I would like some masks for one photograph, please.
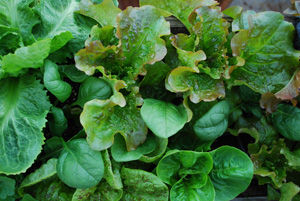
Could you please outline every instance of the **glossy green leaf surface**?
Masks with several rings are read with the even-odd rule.
[[[76,12],[78,12],[86,16],[90,17],[94,19],[103,27],[109,25],[117,27],[117,23],[116,21],[117,15],[122,11],[117,7],[116,7],[113,1],[114,0],[104,0],[102,3],[98,4],[93,4],[93,0],[84,0],[80,2],[80,10]]]
[[[34,172],[27,176],[25,178],[18,189],[18,193],[22,196],[25,194],[24,191],[24,189],[34,185],[35,184],[36,184],[51,177],[56,174],[56,171],[57,159],[53,158],[51,159],[50,159],[38,169]]]
[[[140,105],[139,100],[134,94],[128,96],[127,98],[125,107],[116,106],[111,100],[93,100],[85,104],[84,109],[80,117],[80,120],[87,134],[87,140],[93,150],[103,150],[111,147],[114,141],[114,137],[116,133],[120,133],[124,137],[126,142],[127,150],[130,151],[135,149],[141,144],[145,141],[147,133],[147,127],[142,118],[140,113],[140,109],[136,107]]]
[[[222,135],[226,130],[228,126],[228,116],[230,112],[230,107],[228,102],[226,101],[221,101],[215,105],[205,114],[199,119],[196,121],[193,127],[195,133],[196,133],[197,137],[204,141],[209,141],[214,140]]]
[[[14,54],[9,54],[3,57],[2,60],[2,68],[5,72],[17,74],[23,69],[32,68],[38,68],[43,66],[44,59],[46,59],[50,52],[51,40],[49,39],[45,39],[36,42],[29,46],[23,47],[20,48],[15,51]]]
[[[140,73],[143,64],[152,64],[163,59],[167,52],[164,40],[159,37],[170,34],[170,24],[166,22],[164,18],[157,9],[151,6],[143,6],[145,7],[135,8],[129,7],[118,15],[117,20],[118,25],[116,34],[120,41],[121,45],[121,49],[124,53],[125,60],[123,65],[133,67],[133,75]]]
[[[89,101],[95,99],[103,100],[108,99],[109,99],[112,94],[112,90],[110,84],[105,81],[104,79],[94,77],[90,77],[84,81],[80,86],[78,94],[78,98],[75,104],[80,105],[83,109],[84,104]]]
[[[252,162],[248,156],[244,153],[236,148],[228,146],[222,146],[217,149],[209,152],[213,159],[213,168],[210,174],[210,177],[214,186],[216,194],[215,200],[230,200],[234,198],[242,192],[244,192],[248,187],[253,177],[253,166]]]
[[[154,136],[149,135],[144,143],[138,146],[137,149],[133,150],[128,152],[124,138],[120,135],[117,135],[116,134],[114,143],[111,148],[111,154],[114,160],[118,162],[125,162],[137,160],[139,159],[145,154],[151,153],[155,148],[156,146]]]
[[[167,148],[168,143],[168,139],[162,138],[155,136],[155,140],[156,146],[153,152],[152,152],[148,154],[143,155],[139,160],[144,162],[147,163],[151,163],[157,160],[162,157],[165,152]]]
[[[126,201],[133,200],[148,200],[167,201],[169,196],[168,188],[158,177],[151,173],[147,172],[143,170],[131,169],[123,167],[121,173],[124,185],[124,191],[123,195],[122,200]]]
[[[42,129],[45,125],[46,121],[46,116],[51,107],[42,85],[32,76],[24,76],[26,77],[14,78],[7,78],[0,81],[0,106],[0,144],[2,145],[0,149],[0,172],[7,174],[18,174],[27,170],[31,166],[38,155],[41,151],[44,140]]]
[[[78,70],[74,65],[60,65],[59,67],[59,71],[66,75],[70,80],[74,82],[78,82],[80,83],[86,80],[88,76],[83,72]]]
[[[300,134],[299,130],[300,122],[300,109],[296,107],[289,105],[279,104],[281,105],[278,105],[277,111],[272,114],[272,119],[273,125],[277,131],[285,137],[291,140],[298,141],[300,141]]]
[[[202,100],[207,101],[212,101],[225,96],[225,92],[224,85],[222,80],[216,80],[212,78],[208,75],[204,73],[198,73],[193,68],[185,67],[181,66],[173,70],[169,75],[166,80],[166,88],[171,91],[176,92],[185,92],[185,95],[188,96],[193,103],[198,103]]]
[[[64,149],[61,153],[57,163],[57,174],[62,181],[69,186],[75,188],[89,188],[97,185],[101,180],[103,176],[104,172],[104,166],[102,158],[101,153],[97,151],[91,149],[85,139],[77,139],[66,143],[64,146]],[[70,166],[72,169],[70,170]]]
[[[163,101],[152,99],[145,99],[143,105],[141,109],[141,115],[146,124],[154,134],[158,136],[163,138],[167,138],[177,133],[185,124],[187,120],[187,115],[185,110],[183,106],[176,106],[170,103],[165,102]]]
[[[202,1],[194,0],[188,0],[184,1],[180,0],[162,0],[164,1],[158,0],[140,0],[140,4],[141,6],[146,5],[152,5],[164,11],[167,11],[170,15],[174,15],[177,18],[189,29],[191,26],[189,22],[188,23],[188,18],[191,13],[196,7],[203,6],[208,6],[217,4],[217,2],[213,0],[200,0]]]
[[[235,56],[239,56],[245,59],[245,65],[234,70],[231,75],[231,79],[229,81],[229,85],[245,85],[262,94],[268,92],[275,93],[279,91],[288,84],[299,64],[299,51],[294,50],[292,43],[294,34],[294,28],[292,24],[284,21],[282,14],[275,12],[263,12],[255,15],[251,16],[252,24],[248,30],[243,30],[234,36],[231,42],[234,57]]]
[[[68,99],[72,92],[72,88],[70,84],[62,80],[61,79],[60,74],[58,70],[58,66],[56,64],[49,60],[47,60],[46,59],[45,64],[44,83],[45,87],[62,102],[64,102]]]

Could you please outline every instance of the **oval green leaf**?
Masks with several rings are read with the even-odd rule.
[[[145,99],[143,105],[141,109],[141,115],[146,124],[154,134],[158,136],[163,138],[167,138],[175,134],[181,129],[182,129],[185,124],[187,120],[187,114],[183,106],[176,106],[170,103],[159,100],[151,99]]]
[[[76,139],[65,144],[65,148],[60,155],[57,165],[57,173],[60,179],[69,186],[75,188],[79,188],[83,189],[92,187],[97,185],[101,180],[103,176],[104,172],[104,166],[102,158],[101,153],[97,151],[91,149],[85,139]]]

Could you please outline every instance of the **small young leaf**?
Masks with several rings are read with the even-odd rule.
[[[60,156],[57,163],[57,173],[60,179],[69,186],[75,188],[89,188],[97,185],[101,180],[103,176],[104,172],[104,166],[102,158],[101,153],[97,151],[91,149],[85,139],[76,139],[65,144],[65,147]]]
[[[115,141],[111,148],[111,154],[114,160],[118,162],[124,162],[137,160],[139,159],[145,154],[152,153],[150,152],[154,151],[156,145],[155,142],[154,136],[148,135],[146,141],[142,144],[137,147],[137,149],[131,151],[127,151],[126,143],[123,137],[119,134],[115,136]]]
[[[199,138],[204,141],[212,141],[219,137],[226,131],[228,124],[228,118],[230,111],[230,107],[228,102],[226,101],[221,101],[215,105],[205,114],[199,119],[196,121],[193,127],[194,131]]]
[[[175,134],[181,129],[182,129],[185,124],[187,120],[187,114],[183,106],[176,106],[170,103],[165,102],[163,101],[152,99],[145,99],[143,105],[141,109],[141,113],[142,117],[146,124],[151,130],[154,134],[158,136],[163,138],[167,138]]]
[[[46,59],[45,64],[44,83],[45,87],[62,102],[66,101],[68,99],[72,92],[72,88],[70,84],[62,80],[61,79],[60,74],[58,70],[58,66],[56,64],[49,60],[47,60]]]
[[[73,104],[76,104],[82,107],[83,109],[84,104],[89,101],[95,99],[103,100],[108,99],[109,99],[112,94],[112,90],[110,85],[103,79],[94,77],[90,77],[84,81],[80,86],[78,94],[78,98],[76,102]]]
[[[49,125],[51,133],[55,136],[61,136],[66,129],[67,129],[68,125],[67,119],[66,118],[64,114],[62,109],[58,108],[53,106],[52,108],[51,106],[51,112],[53,113],[50,113],[48,121],[49,121]]]

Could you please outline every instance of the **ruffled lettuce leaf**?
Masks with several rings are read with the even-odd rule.
[[[188,29],[192,27],[191,26],[188,20],[188,18],[191,13],[196,7],[203,6],[207,6],[216,5],[217,3],[216,1],[212,0],[200,0],[202,1],[196,0],[188,0],[184,1],[180,0],[140,0],[140,6],[149,5],[155,6],[156,7],[166,12],[170,15],[172,15],[179,19]]]
[[[129,96],[126,97],[126,105],[121,107],[112,102],[111,99],[103,100],[97,100],[97,99],[90,101],[85,104],[84,109],[80,117],[81,124],[83,125],[87,134],[87,140],[90,145],[92,149],[99,150],[103,150],[111,147],[114,142],[114,138],[115,134],[120,133],[124,137],[128,151],[134,150],[141,144],[145,141],[148,129],[141,116],[139,106],[141,105],[142,101],[140,97],[136,97],[135,93],[132,92]]]
[[[1,88],[0,91],[0,137],[0,142],[1,146],[0,151],[2,153],[0,157],[0,172],[7,174],[18,174],[25,171],[31,166],[41,150],[44,143],[44,136],[41,129],[45,126],[47,113],[50,109],[50,104],[42,85],[32,76],[24,76],[19,78],[7,78],[0,81]]]
[[[0,3],[0,25],[7,26],[5,27],[15,28],[17,33],[19,33],[22,37],[22,44],[27,45],[28,45],[32,44],[35,40],[32,33],[32,29],[35,25],[39,23],[40,21],[38,17],[33,10],[29,5],[34,1],[32,0],[2,0]]]
[[[80,2],[80,10],[78,11],[77,12],[83,15],[90,17],[94,19],[103,27],[109,25],[116,27],[117,23],[116,21],[117,15],[122,11],[114,4],[113,0],[105,0],[99,4],[95,3],[94,4],[92,0],[84,0]]]
[[[292,78],[299,65],[299,58],[300,52],[293,49],[293,45],[294,28],[292,24],[284,21],[282,14],[275,12],[263,12],[249,17],[253,20],[248,30],[242,30],[233,37],[231,45],[232,45],[233,56],[239,56],[245,60],[245,65],[234,70],[231,75],[231,79],[228,82],[229,86],[238,85],[246,85],[253,89],[253,90],[263,94],[268,92],[275,93],[279,91],[287,85]]]
[[[169,91],[176,92],[184,92],[184,96],[188,96],[193,103],[197,103],[203,100],[206,101],[212,101],[218,99],[216,98],[225,97],[225,90],[224,85],[222,80],[213,79],[208,75],[204,73],[198,73],[193,68],[181,66],[173,70],[166,79],[166,87]]]

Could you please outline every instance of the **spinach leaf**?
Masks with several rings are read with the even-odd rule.
[[[228,102],[226,101],[221,101],[215,105],[205,114],[199,119],[196,121],[193,127],[194,131],[199,138],[203,141],[212,141],[221,136],[226,131],[228,124],[228,118],[230,111],[230,107]]]
[[[61,153],[57,163],[57,174],[62,181],[69,186],[75,188],[89,188],[97,185],[101,180],[103,176],[104,172],[104,166],[102,158],[101,153],[97,151],[91,149],[85,139],[76,139],[68,142],[64,145],[64,149]],[[70,166],[72,168],[70,171]]]
[[[296,107],[294,107],[290,105],[289,105],[282,104],[278,105],[277,111],[272,114],[272,120],[274,128],[281,134],[285,137],[291,140],[298,141],[300,141],[300,134],[299,130],[300,120],[300,109]]]
[[[56,136],[61,136],[66,129],[67,129],[68,125],[67,119],[66,118],[64,114],[62,109],[52,106],[51,108],[51,112],[48,118],[50,130],[53,135]]]
[[[183,127],[187,120],[187,114],[183,106],[176,106],[170,103],[165,102],[163,101],[152,99],[145,99],[143,105],[141,109],[141,115],[146,124],[151,130],[154,134],[158,136],[158,137],[167,138],[177,133]]]

